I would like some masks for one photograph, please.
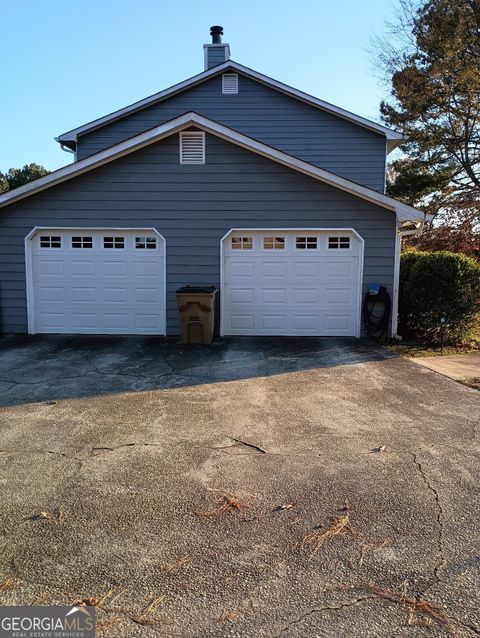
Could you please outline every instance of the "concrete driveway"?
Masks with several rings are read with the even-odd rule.
[[[0,351],[0,430],[0,604],[66,604],[83,600],[96,604],[100,636],[264,637],[413,636],[479,636],[479,434],[480,394],[432,371],[355,340],[231,340],[208,348],[188,349],[156,339],[112,339],[36,338],[5,341]]]

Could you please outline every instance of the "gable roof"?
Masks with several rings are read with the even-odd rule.
[[[145,98],[126,107],[62,134],[55,138],[59,143],[69,146],[75,146],[78,136],[87,133],[161,101],[207,80],[228,70],[237,72],[281,92],[315,107],[358,125],[385,136],[389,153],[405,139],[403,134],[360,116],[296,89],[242,65],[232,60],[228,60],[224,63],[209,69],[169,88]]]
[[[62,182],[103,165],[165,138],[192,125],[223,139],[329,185],[387,209],[395,213],[399,221],[426,220],[425,213],[385,195],[273,148],[194,112],[187,113],[88,157],[68,165],[36,180],[0,195],[0,207],[6,206]]]

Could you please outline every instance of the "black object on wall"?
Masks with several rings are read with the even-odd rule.
[[[363,306],[363,316],[366,334],[375,339],[379,339],[388,332],[388,325],[391,313],[391,297],[384,286],[379,286],[377,292],[368,291],[365,295]]]

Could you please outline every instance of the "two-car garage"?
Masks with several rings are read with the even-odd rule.
[[[360,336],[360,294],[362,281],[363,241],[353,229],[266,229],[231,230],[220,242],[220,255],[217,281],[204,281],[206,285],[220,283],[220,334],[226,335]],[[26,237],[26,260],[29,333],[105,334],[166,334],[167,276],[166,259],[168,244],[160,232],[152,228],[127,229],[77,228],[36,228]]]

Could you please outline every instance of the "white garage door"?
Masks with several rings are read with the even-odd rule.
[[[26,274],[29,279],[29,332],[44,333],[99,334],[165,334],[165,272],[164,268],[165,242],[161,236],[151,229],[125,230],[105,230],[83,228],[71,230],[48,229],[36,231],[27,241],[27,251],[30,250],[31,270]]]
[[[347,230],[323,231],[300,230],[296,231],[242,231],[233,231],[224,239],[223,256],[222,334],[227,335],[300,335],[323,336],[360,336],[360,294],[361,278],[360,274],[363,243],[354,232]]]

